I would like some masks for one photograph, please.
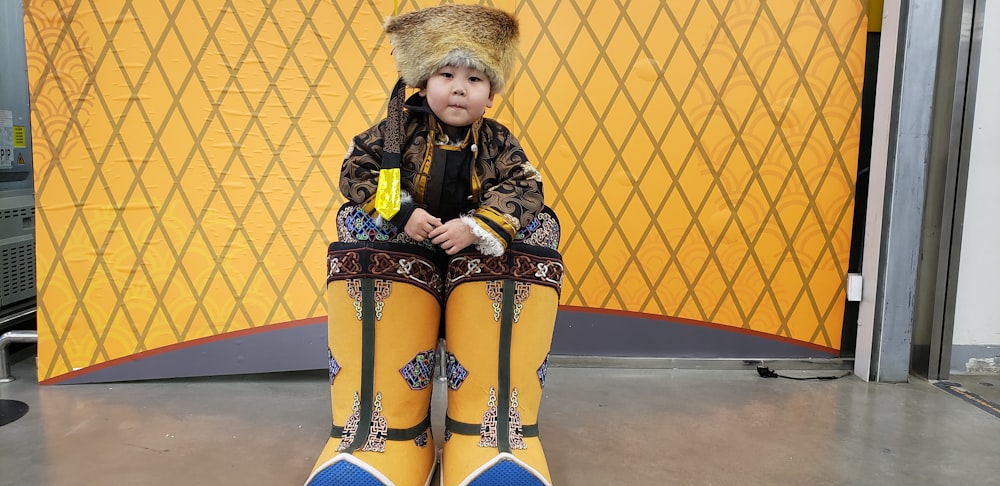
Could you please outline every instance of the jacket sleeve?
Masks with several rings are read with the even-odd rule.
[[[521,146],[514,136],[502,125],[494,124],[485,138],[487,142],[486,162],[483,172],[488,175],[482,179],[478,207],[472,217],[479,229],[473,228],[481,242],[476,246],[485,254],[501,254],[508,248],[518,232],[532,221],[543,208],[544,201],[541,175],[528,160]]]
[[[386,121],[385,120],[354,137],[342,165],[340,181],[340,190],[347,200],[361,206],[364,211],[373,217],[378,218],[375,208],[375,197],[382,158],[384,141],[383,131]],[[389,221],[402,230],[413,211],[414,207],[412,199],[404,190],[402,198],[400,211]]]

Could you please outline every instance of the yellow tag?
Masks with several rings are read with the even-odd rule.
[[[379,173],[379,177],[375,200],[375,209],[384,219],[388,220],[397,214],[401,207],[401,193],[400,168],[394,168],[392,169],[381,169]]]

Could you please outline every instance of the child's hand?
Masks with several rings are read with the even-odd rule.
[[[440,247],[449,255],[453,255],[477,241],[478,237],[473,233],[471,228],[464,222],[459,219],[453,219],[431,231],[428,236],[434,244]]]
[[[425,210],[421,208],[415,208],[405,226],[404,231],[409,237],[418,242],[422,242],[427,237],[432,230],[441,226],[442,224],[441,220],[431,215]]]

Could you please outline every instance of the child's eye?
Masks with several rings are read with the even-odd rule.
[[[482,81],[481,77],[473,76],[468,79],[472,82],[478,82]]]
[[[439,73],[441,77],[449,78],[453,77],[452,73],[450,72],[445,71]]]

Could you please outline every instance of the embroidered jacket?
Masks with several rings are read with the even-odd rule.
[[[416,207],[421,207],[444,221],[459,215],[478,237],[477,248],[486,255],[500,255],[508,248],[518,231],[532,221],[543,207],[542,181],[539,172],[531,165],[518,141],[508,129],[497,121],[485,117],[477,120],[469,129],[464,141],[450,145],[440,143],[444,137],[434,116],[415,94],[408,100],[404,120],[401,171],[403,196],[401,210],[389,221],[401,230]],[[343,163],[340,184],[341,191],[348,200],[359,205],[371,216],[376,217],[374,202],[388,121],[382,121],[354,138]]]

